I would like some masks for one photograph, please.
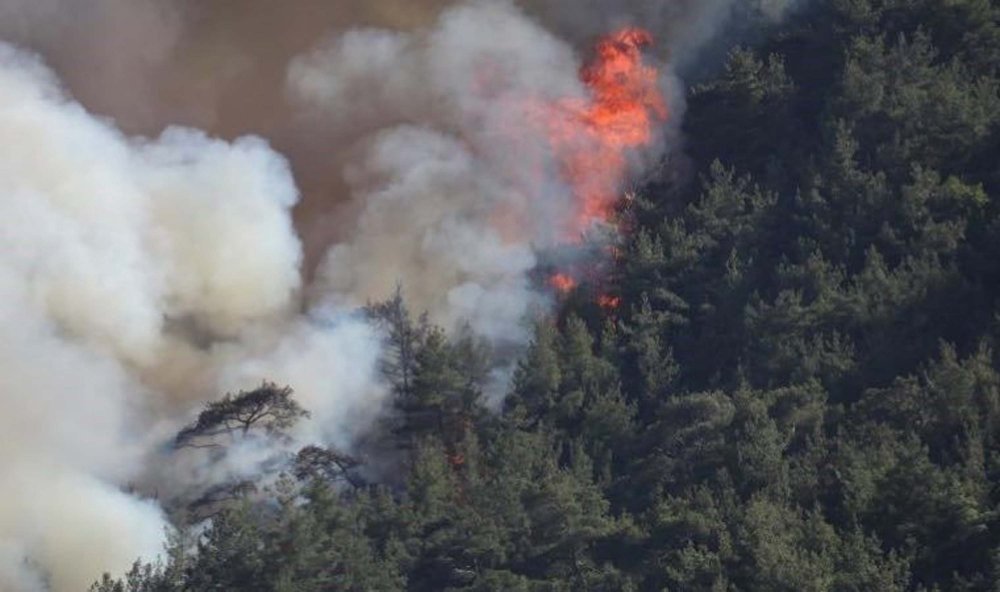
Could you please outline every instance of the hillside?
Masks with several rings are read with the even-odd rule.
[[[983,0],[815,0],[782,22],[757,25],[689,90],[680,143],[616,214],[627,235],[605,280],[582,283],[566,296],[555,317],[538,323],[499,413],[488,408],[486,353],[474,337],[441,332],[396,298],[369,310],[392,337],[382,370],[393,386],[391,411],[350,455],[320,448],[300,453],[297,464],[262,495],[218,503],[206,533],[178,532],[164,564],[138,565],[125,581],[106,577],[92,592],[397,590],[423,591],[992,591],[1000,581],[1000,317],[1000,3]],[[270,427],[279,431],[297,420],[297,406]]]

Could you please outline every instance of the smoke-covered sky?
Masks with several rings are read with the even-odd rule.
[[[404,32],[430,26],[441,11],[460,2],[453,0],[283,0],[1,0],[0,5],[0,37],[41,52],[77,99],[97,114],[110,115],[126,133],[156,134],[170,124],[190,125],[227,139],[250,133],[264,135],[291,161],[303,199],[296,209],[296,221],[304,237],[308,265],[316,264],[331,240],[344,225],[328,206],[349,194],[340,178],[328,170],[343,166],[329,146],[344,143],[335,122],[331,131],[315,120],[304,120],[296,106],[290,103],[285,83],[289,62],[344,31],[365,27]],[[651,51],[662,59],[681,64],[697,55],[696,49],[723,23],[735,0],[521,0],[517,3],[526,17],[551,32],[578,53],[585,53],[596,37],[624,24],[639,23],[655,31],[659,44]],[[511,50],[519,40],[511,38],[506,44]]]
[[[541,253],[555,245],[574,214],[571,190],[524,106],[559,100],[589,100],[578,73],[596,36],[624,23],[641,22],[661,41],[650,57],[663,68],[662,86],[676,115],[683,112],[670,64],[690,57],[724,18],[731,2],[570,0],[479,1],[351,0],[0,0],[0,278],[0,434],[0,591],[83,591],[103,570],[122,571],[138,556],[152,557],[159,551],[167,525],[159,499],[208,486],[247,466],[204,466],[171,456],[165,443],[208,399],[267,379],[290,385],[312,416],[295,434],[296,444],[318,443],[347,448],[378,413],[385,391],[376,372],[382,337],[356,310],[367,301],[389,297],[399,283],[413,306],[450,331],[464,325],[499,349],[516,350],[528,338],[530,318],[552,306],[552,298],[533,276]]]

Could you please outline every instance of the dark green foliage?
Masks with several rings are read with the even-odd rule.
[[[310,446],[284,467],[290,475],[250,499],[230,500],[192,544],[173,544],[164,566],[137,566],[121,581],[105,577],[92,592],[397,590],[418,591],[685,591],[730,592],[997,591],[1000,578],[1000,377],[995,350],[1000,332],[1000,134],[1000,3],[987,0],[817,0],[749,39],[755,47],[731,49],[724,63],[689,92],[685,150],[693,176],[667,168],[624,213],[629,231],[606,288],[622,300],[614,313],[572,299],[554,322],[540,321],[515,370],[509,395],[498,415],[483,407],[489,352],[467,334],[449,335],[408,313],[401,294],[368,310],[388,336],[382,375],[392,387],[393,403],[357,458]],[[179,444],[221,445],[242,436],[276,437],[303,413],[286,390],[268,385],[215,403],[177,439]],[[377,471],[358,464],[366,454],[381,455]],[[740,14],[759,14],[760,3],[746,3]]]

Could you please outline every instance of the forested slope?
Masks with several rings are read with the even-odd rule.
[[[470,339],[448,338],[393,301],[373,309],[392,335],[393,356],[384,370],[395,386],[395,407],[355,460],[314,451],[299,458],[298,468],[272,488],[271,501],[224,504],[192,555],[182,551],[195,535],[179,535],[166,565],[138,567],[127,582],[103,581],[95,591],[543,590],[730,591],[997,590],[1000,577],[1000,377],[996,347],[1000,285],[1000,94],[1000,3],[983,0],[818,0],[730,53],[724,66],[689,91],[681,149],[620,213],[628,235],[606,285],[578,287],[552,322],[539,324],[500,414],[486,410],[481,389],[487,380],[481,353]],[[392,459],[376,467],[354,466],[367,456]],[[615,305],[596,305],[599,291]]]

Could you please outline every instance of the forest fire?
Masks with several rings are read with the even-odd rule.
[[[561,295],[569,294],[577,285],[578,283],[574,278],[567,274],[563,273],[556,273],[549,278],[548,283],[555,291]]]
[[[603,294],[598,297],[597,302],[600,307],[606,311],[610,312],[619,308],[621,304],[621,297]]]
[[[628,151],[648,146],[654,139],[653,125],[668,118],[666,101],[658,85],[658,70],[644,62],[642,50],[653,43],[652,35],[640,28],[625,28],[598,41],[594,59],[582,69],[580,76],[592,95],[589,100],[565,99],[552,105],[545,123],[549,141],[564,178],[572,190],[577,209],[572,232],[575,239],[593,223],[610,219],[627,171]]]
[[[586,99],[565,99],[554,102],[538,112],[545,114],[543,123],[548,141],[562,177],[571,190],[576,210],[564,237],[567,242],[577,242],[594,223],[611,223],[622,185],[628,172],[628,152],[648,146],[654,141],[654,125],[667,119],[669,114],[665,99],[658,85],[659,72],[643,60],[643,49],[654,43],[652,36],[644,29],[629,27],[604,37],[597,44],[593,59],[581,69],[580,77],[591,95]],[[579,281],[563,271],[549,278],[549,284],[561,295],[574,289]],[[601,297],[600,307],[613,310],[620,305],[620,298]]]

